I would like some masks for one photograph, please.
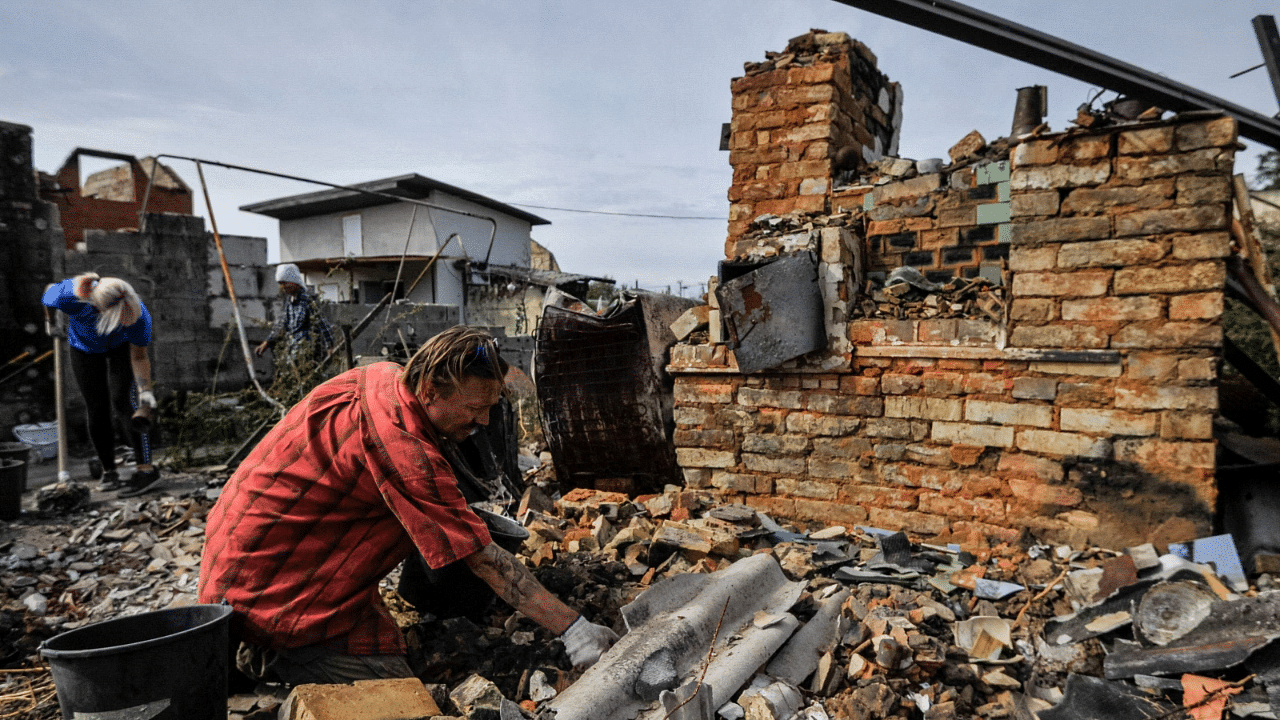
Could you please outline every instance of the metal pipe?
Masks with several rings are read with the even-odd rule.
[[[1253,18],[1252,22],[1268,73],[1276,97],[1280,101],[1280,37],[1274,16],[1268,15],[1258,15]]]
[[[242,351],[249,378],[259,395],[283,415],[287,410],[279,401],[271,397],[261,386],[255,374],[252,357],[239,309],[233,281],[230,274],[219,232],[217,228],[215,215],[210,200],[201,164],[198,159],[195,163],[207,208],[210,215],[210,222],[220,262],[223,275],[231,302],[234,320],[238,331]]]
[[[146,209],[149,203],[149,199],[157,169],[159,165],[158,158],[153,157],[153,165],[151,173],[148,176],[148,181],[145,190],[142,204],[138,213],[139,219],[139,233],[145,232],[146,226],[145,219]],[[140,161],[138,166],[141,167]]]
[[[905,23],[1127,95],[1140,98],[1162,108],[1175,111],[1206,110],[1221,111],[1237,119],[1240,135],[1280,149],[1280,121],[1231,102],[1075,44],[951,0],[836,0],[844,4]]]
[[[35,358],[25,363],[19,368],[0,378],[0,385],[24,373],[48,357],[54,354],[54,350],[48,350]],[[23,355],[29,354],[25,352]]]

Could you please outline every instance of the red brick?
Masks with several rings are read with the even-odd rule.
[[[1215,149],[1204,149],[1181,154],[1131,157],[1119,157],[1115,159],[1115,176],[1118,181],[1138,181],[1158,177],[1165,177],[1186,173],[1214,171],[1222,151]]]
[[[1085,270],[1065,273],[1016,273],[1013,280],[1013,293],[1017,296],[1086,297],[1106,294],[1112,275],[1111,270]]]
[[[1114,286],[1116,294],[1181,293],[1210,290],[1219,290],[1224,287],[1226,278],[1225,265],[1220,261],[1216,260],[1157,268],[1140,267],[1136,268],[1124,268],[1116,271]]]
[[[877,377],[855,376],[845,376],[840,379],[839,387],[842,392],[851,392],[857,395],[878,395],[880,392],[880,385],[881,379]]]
[[[1220,325],[1211,323],[1183,321],[1179,322],[1157,323],[1150,326],[1128,325],[1113,336],[1111,345],[1115,348],[1179,348],[1202,347],[1216,348],[1222,345],[1223,330]]]
[[[1164,257],[1167,251],[1164,243],[1143,238],[1127,240],[1104,240],[1092,242],[1069,243],[1062,245],[1057,257],[1057,266],[1065,268],[1112,266],[1128,266],[1153,263]]]
[[[1152,439],[1150,440],[1119,440],[1115,446],[1116,461],[1135,463],[1153,472],[1160,472],[1167,469],[1198,468],[1212,469],[1215,465],[1214,442],[1173,442]]]
[[[1183,125],[1176,127],[1176,143],[1179,150],[1186,151],[1209,147],[1224,147],[1232,145],[1236,141],[1237,135],[1236,119],[1228,116],[1206,122]]]
[[[1044,484],[1018,478],[1009,478],[1009,488],[1015,497],[1042,505],[1055,505],[1063,507],[1074,507],[1084,500],[1084,495],[1079,488],[1059,486],[1048,486]]]
[[[1011,154],[1012,163],[1016,166],[1051,165],[1058,162],[1060,150],[1057,140],[1032,140],[1015,145]]]
[[[1024,453],[1006,453],[1002,454],[997,466],[997,471],[1003,475],[1024,476],[1052,482],[1060,481],[1064,476],[1064,470],[1061,463],[1045,458]]]
[[[1014,428],[1008,427],[939,421],[933,423],[931,430],[931,437],[935,442],[948,443],[956,443],[966,445],[982,445],[998,447],[1012,447],[1014,442]]]
[[[948,523],[945,518],[935,515],[882,508],[869,508],[869,522],[876,527],[895,531],[902,530],[915,534],[938,534],[948,527]]]
[[[788,80],[788,74],[786,69],[779,69],[735,78],[731,82],[731,90],[734,95],[753,90],[757,90],[785,84]]]
[[[695,447],[729,449],[733,448],[736,443],[733,431],[729,430],[677,428],[673,436],[673,443],[679,447]]]
[[[799,520],[815,521],[825,526],[841,525],[850,526],[867,523],[869,515],[867,510],[857,505],[853,505],[837,502],[826,502],[818,500],[808,500],[798,499],[793,502],[794,512],[789,517]]]
[[[727,404],[733,402],[735,388],[733,384],[708,382],[695,380],[687,377],[681,377],[676,380],[674,394],[676,402],[695,403],[716,403]]]
[[[1044,326],[1034,326],[1020,325],[1015,327],[1010,336],[1010,345],[1014,347],[1041,348],[1088,348],[1095,349],[1108,347],[1109,339],[1106,333],[1091,325],[1075,324],[1056,324]]]
[[[949,455],[952,462],[962,467],[969,467],[977,464],[987,448],[983,446],[953,445],[949,447]]]
[[[1214,204],[1151,210],[1140,210],[1116,216],[1115,222],[1115,236],[1148,235],[1183,231],[1192,232],[1217,229],[1227,227],[1228,215],[1225,205]]]
[[[1212,292],[1186,295],[1177,295],[1170,298],[1169,305],[1169,316],[1170,320],[1203,319],[1211,320],[1219,318],[1224,310],[1224,294],[1220,292]]]
[[[1173,148],[1174,129],[1171,125],[1162,127],[1148,128],[1122,132],[1118,135],[1117,150],[1120,155],[1143,155],[1166,154]]]
[[[1062,319],[1070,321],[1086,321],[1090,322],[1150,320],[1161,318],[1163,311],[1163,304],[1159,299],[1149,296],[1128,296],[1126,297],[1107,297],[1073,300],[1064,300],[1061,307]]]
[[[919,496],[919,511],[927,513],[969,519],[978,517],[990,520],[1000,520],[1006,517],[1002,501],[986,498],[968,498],[952,497],[939,494],[926,493]]]

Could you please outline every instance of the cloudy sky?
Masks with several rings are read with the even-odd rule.
[[[641,0],[629,3],[588,0],[419,0],[412,2],[160,2],[0,0],[0,119],[33,126],[36,167],[54,172],[75,146],[144,155],[168,153],[246,165],[343,184],[415,172],[513,204],[712,219],[655,219],[528,208],[553,222],[533,232],[568,271],[604,275],[652,289],[696,285],[714,272],[723,252],[730,167],[718,144],[720,125],[730,119],[729,83],[744,67],[813,27],[850,33],[877,53],[882,71],[905,87],[902,157],[945,157],[949,147],[974,128],[990,139],[1009,133],[1016,88],[1040,83],[1049,87],[1049,124],[1060,131],[1097,88],[828,0]],[[1134,0],[1060,0],[1052,2],[973,0],[971,5],[1172,78],[1270,116],[1278,105],[1264,69],[1231,80],[1228,76],[1262,61],[1250,19],[1278,9],[1274,1]],[[276,221],[237,210],[243,204],[308,191],[315,186],[207,167],[206,172],[220,231],[268,237],[275,257]],[[1259,147],[1250,141],[1236,171],[1253,174]],[[194,166],[174,162],[176,172],[197,188]]]

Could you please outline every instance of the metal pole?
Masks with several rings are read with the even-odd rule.
[[[260,396],[283,415],[287,410],[280,402],[269,396],[261,386],[255,375],[251,351],[248,344],[236,297],[234,285],[225,256],[213,209],[210,200],[200,160],[195,163],[209,215],[212,230],[225,282],[231,302],[234,320],[238,331],[242,351],[249,378]]]
[[[1144,69],[951,0],[836,0],[844,4],[902,22],[1093,84],[1145,100],[1164,109],[1175,111],[1208,110],[1224,112],[1237,120],[1240,135],[1280,149],[1280,121]]]
[[[1255,31],[1274,92],[1280,101],[1280,37],[1274,17],[1270,15],[1258,15],[1251,20]]]

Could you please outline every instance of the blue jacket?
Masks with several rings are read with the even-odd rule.
[[[77,298],[74,293],[74,279],[67,279],[50,287],[41,299],[44,305],[64,312],[69,316],[68,342],[71,347],[86,353],[102,353],[126,343],[144,347],[150,344],[152,325],[150,313],[143,303],[139,320],[130,326],[122,325],[106,336],[99,335],[97,328],[99,313],[93,306]]]

